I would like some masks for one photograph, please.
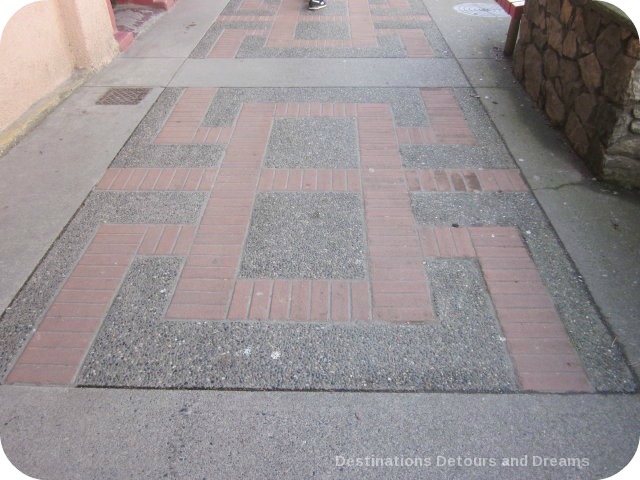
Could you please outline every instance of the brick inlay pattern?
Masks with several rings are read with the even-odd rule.
[[[349,25],[350,40],[324,40],[320,41],[295,39],[295,32],[299,21],[306,20],[308,16],[303,17],[299,1],[295,0],[283,0],[280,8],[272,25],[272,28],[265,45],[270,48],[285,48],[298,47],[305,48],[348,47],[377,47],[378,45],[375,29],[367,0],[348,0],[349,15],[346,19]]]
[[[424,34],[423,30],[419,29],[378,29],[377,31],[380,36],[391,35],[397,35],[401,39],[406,51],[407,57],[412,58],[431,58],[435,56],[431,47]]]
[[[211,102],[217,92],[217,88],[186,88],[179,100],[173,109],[161,131],[155,139],[155,143],[162,144],[217,143],[209,140],[214,135],[209,131],[204,133],[200,127]],[[227,135],[223,135],[223,141]],[[221,132],[217,132],[219,136]]]
[[[226,28],[222,33],[209,54],[209,58],[234,58],[238,52],[242,43],[247,36],[259,35],[263,36],[266,35],[265,29],[269,28],[269,24],[265,24],[260,28],[249,29],[239,28]]]
[[[318,15],[308,15],[297,0],[282,0],[280,5],[261,4],[260,9],[264,10],[265,14],[242,15],[243,10],[253,12],[257,10],[246,6],[258,3],[252,0],[243,3],[235,13],[220,16],[220,22],[224,28],[209,53],[209,58],[233,58],[237,55],[244,40],[251,35],[265,38],[265,48],[378,48],[378,36],[397,35],[405,48],[408,57],[432,58],[434,54],[422,29],[417,28],[403,29],[384,29],[376,30],[375,21],[425,23],[431,20],[428,15],[372,16],[372,10],[405,9],[411,8],[405,0],[393,0],[385,5],[371,6],[367,0],[347,0],[348,15],[325,15],[323,11]],[[336,22],[348,25],[349,39],[304,39],[296,38],[296,29],[301,22],[309,23]],[[256,26],[250,29],[239,26],[248,22]]]
[[[516,169],[472,170],[404,170],[399,149],[405,138],[416,144],[414,131],[395,127],[389,104],[316,103],[244,104],[234,125],[212,129],[201,125],[217,89],[186,89],[157,139],[168,142],[199,143],[214,137],[228,145],[220,168],[109,169],[96,188],[107,190],[151,191],[156,190],[212,191],[199,225],[102,225],[48,311],[8,377],[8,383],[71,384],[80,365],[135,255],[173,255],[187,257],[165,317],[171,319],[229,320],[426,322],[434,319],[430,289],[423,262],[426,257],[478,258],[523,390],[560,391],[590,391],[590,385],[550,297],[515,227],[417,227],[411,210],[410,193],[418,191],[453,192],[526,191],[527,187]],[[367,280],[329,280],[237,278],[249,226],[255,194],[260,191],[362,192],[370,270]],[[261,168],[274,117],[342,116],[357,118],[360,169],[307,169]],[[435,141],[469,144],[475,140],[450,89],[422,89],[422,95]]]
[[[408,189],[413,192],[524,192],[528,190],[518,169],[498,169],[476,170],[453,169],[439,170],[422,169],[418,170],[404,170]]]
[[[144,191],[208,191],[212,188],[217,171],[215,168],[110,168],[105,173],[95,188],[101,190]]]
[[[460,106],[451,89],[447,88],[425,88],[421,90],[421,95],[430,120],[430,125],[422,127],[397,128],[398,139],[400,144],[417,145],[440,144],[472,145],[476,143],[474,135],[470,130]]]
[[[451,89],[445,88],[421,88],[421,94],[431,125],[416,127],[393,127],[399,144],[415,145],[446,144],[472,145],[476,143],[475,137],[467,125],[464,115]],[[203,126],[203,122],[217,89],[187,88],[174,108],[167,121],[155,140],[155,144],[229,144],[234,126],[214,127]],[[358,117],[358,103],[294,103],[277,103],[274,113],[274,117]]]
[[[71,384],[116,293],[135,255],[186,255],[193,240],[196,227],[191,225],[102,225],[47,312],[37,331],[28,343],[7,378],[7,383],[54,384],[66,385]]]
[[[450,258],[472,258],[476,256],[475,249],[468,228],[442,227],[421,227],[418,229],[423,257]]]
[[[292,118],[303,117],[357,117],[357,104],[353,103],[276,103],[275,117],[288,117]]]
[[[517,229],[511,227],[470,229],[471,236],[490,292],[517,372],[524,390],[541,391],[592,391],[574,348],[571,344],[552,301],[527,250],[524,245]]]
[[[340,322],[351,321],[368,321],[371,316],[371,309],[369,283],[365,281],[266,279],[219,280],[182,278],[174,298],[174,303],[169,315],[178,315],[182,318],[209,320],[214,316],[231,320]]]
[[[421,95],[428,112],[430,120],[436,136],[440,143],[451,144],[469,145],[475,143],[475,139],[469,128],[459,104],[451,89],[447,88],[429,88],[427,89],[421,89]]]
[[[358,105],[358,122],[362,175],[362,185],[365,204],[365,217],[369,247],[370,269],[374,319],[380,321],[397,321],[420,322],[433,320],[431,295],[422,261],[419,239],[416,231],[393,122],[391,109],[388,104]]]
[[[275,110],[275,104],[244,104],[235,126],[210,199],[206,207],[195,237],[193,246],[167,314],[167,318],[196,318],[223,319],[234,312],[227,309],[234,290],[234,279],[241,259],[243,243],[248,229],[257,185]],[[192,305],[189,285],[184,283],[184,279],[196,279],[203,284],[208,283],[212,289],[210,303],[203,305]]]
[[[576,391],[588,392],[592,390],[577,354],[569,339],[551,298],[526,248],[517,228],[511,227],[420,227],[419,232],[424,257],[477,257],[479,261],[521,385],[524,390],[553,392]]]
[[[371,257],[371,285],[366,282],[351,283],[351,288],[358,284],[358,298],[367,298],[367,315],[352,316],[348,319],[387,321],[429,321],[433,319],[430,294],[422,262],[419,240],[414,228],[409,196],[405,183],[390,106],[383,104],[263,104],[243,106],[215,184],[212,197],[206,209],[176,292],[167,313],[167,318],[232,319],[247,319],[247,312],[261,311],[260,319],[274,318],[267,309],[276,299],[272,295],[284,293],[283,287],[270,280],[234,280],[242,252],[241,247],[249,225],[256,180],[260,191],[363,191]],[[298,116],[303,115],[354,116],[358,118],[361,167],[366,168],[363,185],[357,170],[267,169],[260,168],[273,118],[286,115]],[[290,313],[285,319],[311,320],[317,316]],[[198,295],[198,287],[192,280],[207,287],[208,295]],[[291,289],[304,288],[299,281],[291,280]],[[322,285],[322,280],[306,282],[312,287]],[[396,241],[404,242],[405,249],[393,247]],[[207,300],[193,305],[193,299],[198,296]],[[329,316],[327,320],[335,320],[346,316]],[[358,311],[365,312],[363,305]]]
[[[274,168],[272,169],[263,169],[261,175],[258,187],[258,191],[283,191],[338,192],[360,192],[361,188],[360,174],[359,170],[353,169],[284,169]]]

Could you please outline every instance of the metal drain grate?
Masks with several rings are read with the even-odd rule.
[[[107,91],[96,103],[99,105],[135,105],[141,102],[150,90],[147,88],[114,88]]]
[[[454,10],[460,13],[467,15],[481,17],[506,17],[508,16],[500,6],[496,4],[482,3],[464,3],[453,6]]]

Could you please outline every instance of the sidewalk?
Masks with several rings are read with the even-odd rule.
[[[595,182],[525,97],[500,53],[509,19],[501,16],[478,17],[457,13],[451,0],[329,1],[326,9],[310,13],[302,0],[180,1],[116,60],[81,87],[24,140],[0,160],[1,215],[0,278],[0,347],[2,443],[11,461],[36,478],[90,478],[390,477],[388,469],[340,467],[336,459],[372,456],[493,458],[518,457],[588,458],[583,468],[525,465],[508,468],[440,465],[428,472],[436,478],[604,478],[623,468],[638,447],[638,374],[640,370],[638,216],[640,195]],[[399,468],[393,477],[418,478],[423,469]],[[52,435],[61,439],[57,446],[45,446]]]

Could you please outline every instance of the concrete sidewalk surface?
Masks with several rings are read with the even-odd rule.
[[[509,19],[491,2],[479,6],[487,16],[459,14],[454,0],[331,1],[320,12],[309,12],[303,0],[182,0],[137,37],[132,47],[88,80],[0,160],[0,307],[0,437],[7,456],[23,473],[39,478],[605,478],[623,469],[638,447],[640,347],[639,193],[598,182],[528,100],[501,54]]]
[[[568,395],[371,394],[359,393],[230,392],[72,389],[2,386],[3,449],[18,469],[36,478],[407,478],[537,479],[542,478],[606,478],[620,471],[629,461],[637,449],[638,401],[632,396]],[[573,467],[559,466],[562,459],[573,459]],[[422,458],[422,466],[410,464],[413,458]],[[355,466],[356,459],[361,459],[363,466]],[[551,468],[551,457],[559,461]],[[492,467],[491,458],[499,464]],[[431,467],[423,459],[431,459]]]

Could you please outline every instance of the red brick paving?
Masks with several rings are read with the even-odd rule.
[[[493,169],[479,170],[457,169],[432,170],[426,169],[410,170],[405,168],[404,172],[407,185],[410,191],[415,192],[421,191],[426,192],[526,192],[528,189],[517,169]]]
[[[274,104],[247,104],[242,107],[216,180],[214,189],[196,233],[190,257],[182,272],[182,278],[195,278],[209,281],[234,279],[241,259],[242,247],[247,232],[252,211],[253,202],[275,109]],[[241,316],[243,301],[248,302],[249,288],[246,282],[238,280],[239,284],[226,283],[217,293],[215,300],[206,305],[194,305],[175,296],[167,312],[167,318],[187,318],[234,319]],[[179,283],[175,293],[180,293],[182,284]]]
[[[424,264],[423,258],[478,258],[517,373],[523,389],[554,392],[592,390],[550,297],[516,227],[474,227],[416,226],[408,197],[411,191],[457,192],[527,191],[517,169],[472,170],[468,169],[421,170],[403,168],[399,152],[399,143],[417,133],[395,127],[389,104],[244,104],[234,126],[217,128],[213,135],[228,146],[219,168],[164,169],[116,168],[107,170],[97,189],[141,191],[162,190],[211,191],[199,225],[102,225],[54,301],[8,377],[8,383],[71,384],[97,330],[135,255],[186,255],[186,263],[165,316],[170,319],[342,322],[423,322],[435,319]],[[369,273],[367,280],[245,279],[236,277],[257,191],[289,191],[362,192],[368,249]],[[360,169],[278,169],[261,167],[274,117],[347,116],[356,118],[359,142]],[[201,125],[216,89],[187,89],[157,138],[175,142],[207,140],[213,130]],[[471,144],[474,139],[450,90],[425,88],[422,92],[435,139]]]
[[[361,187],[360,172],[356,169],[305,169],[266,168],[262,169],[257,191],[306,191],[329,192],[361,192]]]
[[[234,58],[237,54],[243,41],[249,36],[259,35],[263,35],[266,33],[261,29],[235,29],[227,28],[222,33],[209,54],[209,58]],[[264,28],[269,27],[265,23]]]
[[[88,250],[82,257],[46,314],[36,333],[30,340],[7,378],[7,383],[64,384],[71,383],[105,315],[134,255],[131,246],[139,247],[146,230],[143,226],[101,226]],[[91,249],[95,244],[105,247],[124,247],[122,252],[98,253]]]
[[[109,168],[95,187],[99,190],[146,191],[210,191],[213,185],[217,171],[215,168]]]
[[[569,340],[549,294],[544,285],[517,229],[513,227],[477,227],[468,228],[507,342],[507,346],[512,358],[523,389],[554,392],[571,391],[592,391],[591,387],[576,352]]]
[[[172,111],[159,135],[155,138],[155,143],[160,144],[185,144],[194,143],[197,134],[200,139],[202,134],[199,130],[203,119],[206,114],[210,104],[217,92],[217,88],[186,88],[182,95]]]
[[[429,116],[430,121],[436,137],[440,143],[449,144],[462,144],[469,145],[475,143],[475,139],[468,126],[463,113],[451,89],[447,88],[425,88],[421,90],[421,95]]]
[[[474,257],[478,258],[506,340],[507,346],[523,389],[529,390],[555,392],[572,391],[591,391],[591,387],[547,290],[544,285],[517,229],[513,227],[421,227],[419,231],[424,256],[437,258]]]
[[[463,113],[451,89],[445,88],[425,88],[420,91],[431,124],[423,127],[411,127],[397,128],[398,139],[401,144],[416,145],[441,144],[448,144],[471,145],[475,144],[475,138],[468,126]]]
[[[26,346],[7,378],[7,383],[58,384],[71,384],[82,362],[135,255],[186,255],[195,233],[195,227],[191,225],[102,225],[98,229],[92,241],[58,294],[35,333]]]
[[[173,297],[186,300],[184,303],[175,303],[173,312],[187,318],[210,320],[213,315],[231,320],[259,320],[333,322],[366,321],[371,315],[369,283],[365,281],[337,280],[252,279],[251,279],[237,279],[239,280],[204,285],[199,282],[179,285],[181,290]]]
[[[378,36],[397,35],[405,48],[407,57],[422,58],[430,58],[435,56],[422,29],[415,28],[407,29],[375,29],[373,11],[392,8],[402,9],[409,8],[409,4],[404,0],[392,0],[385,5],[370,5],[367,0],[347,0],[348,14],[343,16],[327,15],[306,15],[299,0],[283,0],[280,5],[261,4],[259,8],[267,11],[266,15],[221,15],[220,19],[225,27],[209,53],[209,58],[235,58],[242,43],[249,36],[266,37],[265,48],[357,48],[378,48]],[[320,39],[316,40],[295,38],[296,30],[300,22],[333,22],[342,23],[348,26],[349,39]],[[378,19],[393,22],[411,21],[426,22],[431,20],[428,15],[385,16]],[[243,22],[262,23],[258,29],[234,28],[228,24],[232,22]],[[254,0],[244,0],[238,11],[255,9],[258,2]]]
[[[431,298],[412,212],[390,106],[385,104],[369,105],[359,105],[357,110],[360,157],[366,228],[369,245],[370,273],[372,291],[373,319],[380,321],[424,322],[434,320]],[[398,291],[398,284],[413,283],[420,288]]]
[[[435,56],[433,51],[425,36],[424,31],[420,29],[377,29],[379,36],[387,36],[396,35],[400,38],[402,43],[405,48],[407,58],[431,58]]]

